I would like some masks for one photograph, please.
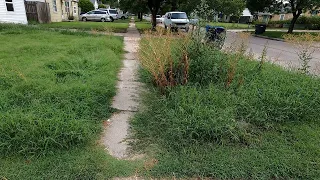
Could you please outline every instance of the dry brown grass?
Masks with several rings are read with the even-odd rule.
[[[179,34],[174,34],[170,31],[167,31],[162,28],[157,28],[155,32],[151,31],[146,32],[140,43],[139,53],[138,53],[141,64],[152,76],[155,84],[163,91],[164,91],[166,87],[171,87],[180,84],[185,84],[188,82],[189,60],[187,49],[190,38],[189,34],[177,33]]]

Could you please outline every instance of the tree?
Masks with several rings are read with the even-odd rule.
[[[92,10],[94,10],[94,5],[89,1],[91,0],[79,0],[79,4],[77,5],[81,8],[81,12],[88,12]]]
[[[221,14],[227,15],[231,15],[238,16],[242,13],[245,8],[246,4],[244,0],[211,0],[209,4],[212,9],[216,12],[223,13]]]
[[[107,7],[103,4],[99,4],[98,7],[99,8],[105,8]]]
[[[155,29],[156,27],[156,16],[159,11],[161,4],[166,0],[148,0],[148,4],[147,2],[148,7],[151,12],[152,16],[152,29]]]
[[[305,10],[312,10],[319,7],[320,5],[320,0],[289,0],[290,6],[291,4],[291,9],[293,14],[293,18],[290,24],[289,28],[288,33],[293,33],[294,26],[300,16],[303,12]]]
[[[118,0],[107,0],[106,3],[107,4],[111,7],[113,8],[118,7],[119,7],[119,5]]]
[[[265,10],[265,8],[269,8],[271,6],[276,2],[279,0],[247,0],[247,7],[252,13],[255,12],[264,12]]]
[[[141,21],[142,19],[142,14],[148,12],[147,1],[148,0],[121,0],[120,3],[120,8],[124,11],[128,11],[132,13],[138,14],[138,17]]]

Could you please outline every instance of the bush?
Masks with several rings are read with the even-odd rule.
[[[91,2],[90,0],[79,0],[79,4],[77,5],[81,8],[81,12],[85,12],[84,13],[88,12],[92,10],[94,10],[94,6]]]
[[[107,7],[103,4],[99,4],[98,7],[99,8],[105,8]]]
[[[306,25],[306,28],[309,29],[313,29],[315,30],[320,29],[320,17],[316,16],[306,17],[307,16],[302,16],[300,17],[299,17],[296,23],[297,24],[301,24]],[[290,24],[292,20],[293,19],[288,19],[290,20],[276,21],[269,21],[268,23],[269,25],[280,24]]]

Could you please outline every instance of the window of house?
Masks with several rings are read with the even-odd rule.
[[[69,2],[65,2],[65,12],[68,13],[70,12],[70,6]]]
[[[75,6],[74,5],[73,10],[74,14],[77,14],[77,7]]]
[[[7,11],[14,11],[13,2],[12,0],[5,0]]]
[[[53,0],[53,9],[56,13],[57,11],[57,7],[56,0]]]
[[[282,15],[281,13],[280,18],[281,21],[285,19],[285,15],[283,13]]]

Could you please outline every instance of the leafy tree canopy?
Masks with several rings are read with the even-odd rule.
[[[78,6],[81,8],[81,12],[88,12],[92,10],[94,10],[94,5],[89,1],[91,0],[79,0]]]

